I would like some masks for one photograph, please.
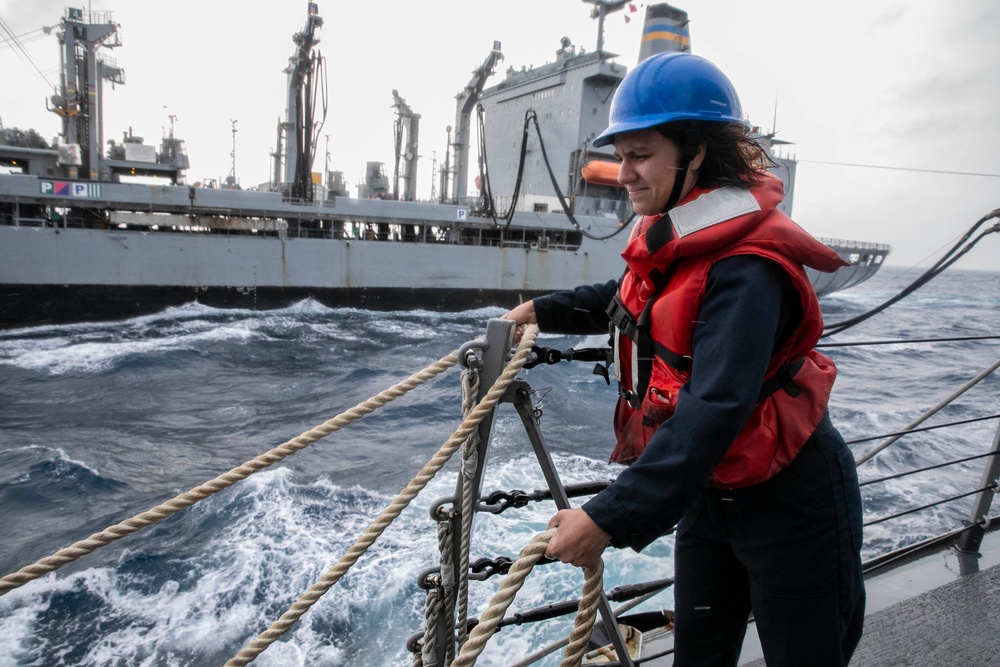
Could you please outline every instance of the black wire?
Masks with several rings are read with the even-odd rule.
[[[961,342],[968,341],[1000,339],[1000,335],[983,335],[981,336],[973,336],[915,339],[893,339],[874,341],[840,342],[820,343],[814,346],[818,348],[848,347],[857,346],[866,346],[896,344],[918,343],[941,342]]]
[[[486,156],[485,135],[485,127],[482,105],[478,109],[480,145],[480,173],[487,202],[487,210],[496,225],[500,226],[499,219],[505,220],[504,230],[508,229],[512,223],[522,182],[527,152],[528,135],[530,124],[534,123],[539,145],[552,185],[567,218],[576,230],[586,237],[593,240],[605,240],[615,236],[628,228],[635,215],[634,211],[626,221],[619,221],[619,228],[610,234],[603,236],[592,235],[582,228],[576,220],[559,186],[550,164],[541,134],[536,112],[532,108],[526,111],[522,134],[518,169],[509,210],[503,215],[498,217],[495,207]]]
[[[933,430],[946,427],[961,425],[998,418],[1000,414],[995,414],[988,416],[957,421],[930,426],[917,428],[874,436],[847,441],[846,445],[853,445],[889,437],[892,437]]]
[[[997,455],[997,452],[992,451],[985,453],[967,457],[907,471],[900,473],[879,478],[864,481],[859,483],[860,487],[892,480],[941,468],[968,462]]]
[[[14,34],[7,23],[0,16],[0,36],[21,59],[31,65],[50,88],[55,88],[46,75],[41,70],[30,54],[24,47],[23,43],[19,36]]]
[[[863,527],[867,527],[890,520],[937,506],[980,493],[987,490],[996,489],[996,484],[988,486],[955,496],[921,506],[912,508],[899,513],[883,517],[867,522],[863,523]]]
[[[603,236],[596,236],[589,233],[580,226],[570,210],[570,208],[563,195],[549,161],[542,137],[539,124],[534,110],[530,110],[526,116],[526,123],[529,116],[532,121],[533,121],[542,154],[551,182],[565,214],[572,225],[584,236],[592,240],[605,240],[613,237],[627,229],[631,221],[635,216],[634,212],[625,222],[619,221],[619,228],[610,234]]]
[[[968,252],[983,238],[988,234],[1000,232],[1000,223],[996,224],[980,233],[977,237],[967,244],[966,243],[979,227],[992,218],[1000,217],[1000,209],[996,209],[977,221],[949,251],[944,254],[937,262],[898,294],[880,305],[856,317],[824,327],[823,338],[839,333],[868,319],[909,295],[940,274]]]
[[[314,89],[313,94],[311,115],[314,120],[312,131],[311,150],[309,157],[310,173],[315,162],[316,153],[318,148],[318,140],[328,114],[328,92],[326,70],[326,60],[318,50],[313,58],[314,62],[310,77],[314,76],[319,83],[318,87]],[[319,121],[315,121],[315,110],[317,98],[321,94],[322,103],[322,115]]]
[[[497,215],[489,174],[486,152],[484,110],[481,104],[477,107],[480,145],[480,173],[487,200],[487,210],[495,225],[501,226],[499,218],[505,221],[504,231],[510,228],[516,209],[517,201],[522,183],[527,151],[528,125],[528,116],[534,112],[530,109],[526,112],[523,127],[518,169],[515,180],[514,187],[509,208],[501,217]]]

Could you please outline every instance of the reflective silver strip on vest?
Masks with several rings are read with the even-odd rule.
[[[700,230],[732,219],[744,215],[761,210],[759,204],[748,189],[732,186],[728,186],[705,193],[696,199],[681,206],[671,209],[668,214],[679,238]]]
[[[618,327],[614,327],[614,375],[620,389],[633,394],[635,393],[636,389],[635,383],[638,377],[638,347],[635,341],[632,341],[631,350],[632,386],[628,387],[623,387],[620,368],[621,364],[620,343],[620,337],[622,333]]]
[[[618,327],[614,327],[614,341],[613,345],[614,359],[614,374],[616,381],[620,388],[622,380],[620,368],[621,364],[619,339],[620,339],[621,332]]]
[[[632,342],[631,346],[632,376],[632,384],[631,391],[636,395],[638,388],[637,383],[640,377],[639,374],[638,345],[638,340]],[[641,395],[638,399],[642,399]]]

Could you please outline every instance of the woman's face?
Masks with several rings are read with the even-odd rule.
[[[679,164],[680,151],[676,143],[653,129],[644,129],[619,134],[614,139],[615,153],[620,162],[618,181],[627,191],[636,213],[643,215],[655,215],[663,212],[673,188],[675,179],[679,174]],[[687,185],[681,195],[691,188]]]

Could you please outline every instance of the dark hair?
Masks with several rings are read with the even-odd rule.
[[[706,155],[697,174],[696,186],[701,187],[712,187],[724,185],[733,185],[746,188],[759,183],[762,172],[775,164],[757,138],[749,133],[742,124],[695,121],[666,123],[655,128],[658,132],[678,145],[682,156],[692,159],[702,143],[706,144]]]

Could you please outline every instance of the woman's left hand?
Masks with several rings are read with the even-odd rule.
[[[548,523],[548,528],[558,528],[547,547],[545,555],[579,567],[594,568],[612,537],[601,528],[581,508],[558,511]]]

